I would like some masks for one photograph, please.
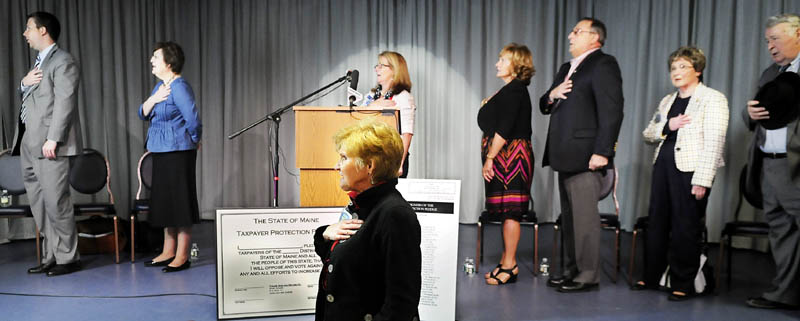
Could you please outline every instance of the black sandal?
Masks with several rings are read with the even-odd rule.
[[[486,279],[494,278],[497,274],[494,273],[494,269],[498,269],[498,274],[499,272],[499,270],[502,269],[502,264],[498,264],[496,267],[491,270],[488,277],[485,276],[485,280]]]
[[[519,266],[517,265],[516,265],[510,269],[506,269],[500,268],[499,269],[498,273],[492,276],[491,278],[497,281],[497,284],[493,284],[489,283],[487,284],[494,285],[501,285],[511,283],[515,283],[517,280],[518,274],[513,274],[513,270],[517,268]],[[498,277],[501,273],[505,273],[509,275],[511,276],[505,281],[505,282],[499,279]]]

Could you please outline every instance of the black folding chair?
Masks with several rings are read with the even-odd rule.
[[[18,196],[25,194],[26,192],[23,182],[23,178],[21,169],[20,156],[12,156],[10,148],[0,152],[0,189],[8,191],[9,195]],[[15,205],[13,204],[7,207],[0,207],[0,218],[11,218],[32,217],[30,206],[26,205]],[[36,231],[36,247],[37,261],[41,264],[41,251],[39,230],[37,226]]]
[[[719,280],[722,263],[722,257],[727,247],[727,258],[726,281],[729,289],[731,282],[732,252],[732,239],[734,236],[741,237],[751,237],[766,238],[769,234],[769,227],[766,222],[746,221],[740,221],[738,217],[743,203],[743,199],[757,209],[762,209],[762,200],[753,198],[745,192],[746,182],[747,165],[745,165],[740,173],[739,186],[740,191],[736,209],[734,213],[734,221],[726,223],[722,232],[719,244],[719,253],[717,261],[717,285],[720,285]]]
[[[130,244],[131,256],[131,263],[135,262],[135,225],[138,220],[138,214],[149,213],[150,207],[149,193],[152,180],[152,154],[148,151],[142,155],[138,163],[137,169],[139,185],[134,203],[130,213],[130,230],[131,240]]]
[[[71,167],[69,177],[69,182],[73,189],[83,194],[95,195],[105,188],[108,195],[108,202],[74,203],[74,215],[77,216],[87,215],[112,216],[114,229],[115,249],[115,262],[119,264],[119,226],[118,219],[114,205],[114,198],[110,186],[110,167],[107,159],[99,151],[92,149],[84,149],[82,154],[71,159]]]

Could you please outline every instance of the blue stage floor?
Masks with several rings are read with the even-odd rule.
[[[216,320],[216,280],[213,222],[204,222],[195,227],[195,240],[200,247],[200,259],[187,271],[165,274],[158,268],[145,268],[142,262],[153,256],[138,254],[136,264],[125,261],[115,265],[111,255],[83,255],[84,270],[71,274],[57,277],[27,274],[26,270],[35,265],[34,241],[18,241],[0,246],[0,320]],[[749,308],[743,303],[748,296],[756,296],[766,289],[773,274],[773,264],[768,255],[750,251],[735,251],[734,258],[735,269],[732,289],[722,286],[718,295],[701,297],[684,302],[670,302],[664,293],[650,291],[636,292],[628,290],[624,268],[616,285],[603,276],[599,291],[577,294],[561,294],[545,286],[545,277],[534,277],[530,233],[524,228],[519,255],[521,271],[518,283],[498,287],[485,285],[482,274],[466,275],[458,270],[457,320],[741,320],[800,320],[799,311],[763,310]],[[459,239],[459,268],[465,256],[475,256],[475,225],[461,225]],[[491,225],[487,230],[486,257],[481,272],[494,265],[499,258],[499,228]],[[550,256],[552,235],[550,227],[543,227],[540,236],[540,256]],[[604,258],[611,262],[612,232],[604,234]],[[313,320],[312,314],[247,320]],[[622,265],[626,267],[630,234],[625,234],[622,243]],[[712,261],[716,260],[716,246],[710,253]],[[606,269],[610,271],[611,267],[607,262]]]

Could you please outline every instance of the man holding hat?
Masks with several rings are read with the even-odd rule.
[[[784,73],[797,73],[800,66],[800,17],[794,14],[781,14],[768,18],[765,35],[768,50],[775,63],[763,72],[759,81],[759,92],[754,100],[747,102],[745,119],[750,129],[755,131],[748,160],[748,169],[746,181],[746,193],[761,198],[766,219],[770,228],[769,239],[776,266],[776,275],[773,281],[774,288],[760,297],[747,299],[748,306],[759,308],[778,308],[787,309],[800,307],[800,129],[797,118],[798,97],[786,98],[797,93],[797,89],[792,89],[796,81],[796,75],[780,75]]]

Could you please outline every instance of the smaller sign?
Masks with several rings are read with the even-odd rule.
[[[318,227],[337,222],[341,213],[341,208],[279,208],[275,209],[221,209],[216,212],[217,252],[217,285],[218,319],[224,319],[314,313],[320,271],[322,264],[314,249],[313,236]]]
[[[460,180],[405,179],[401,179],[397,186],[398,190],[414,209],[421,227],[422,275],[422,286],[420,296],[419,312],[421,320],[455,320],[456,288],[456,274],[458,270],[457,258],[460,190]]]

